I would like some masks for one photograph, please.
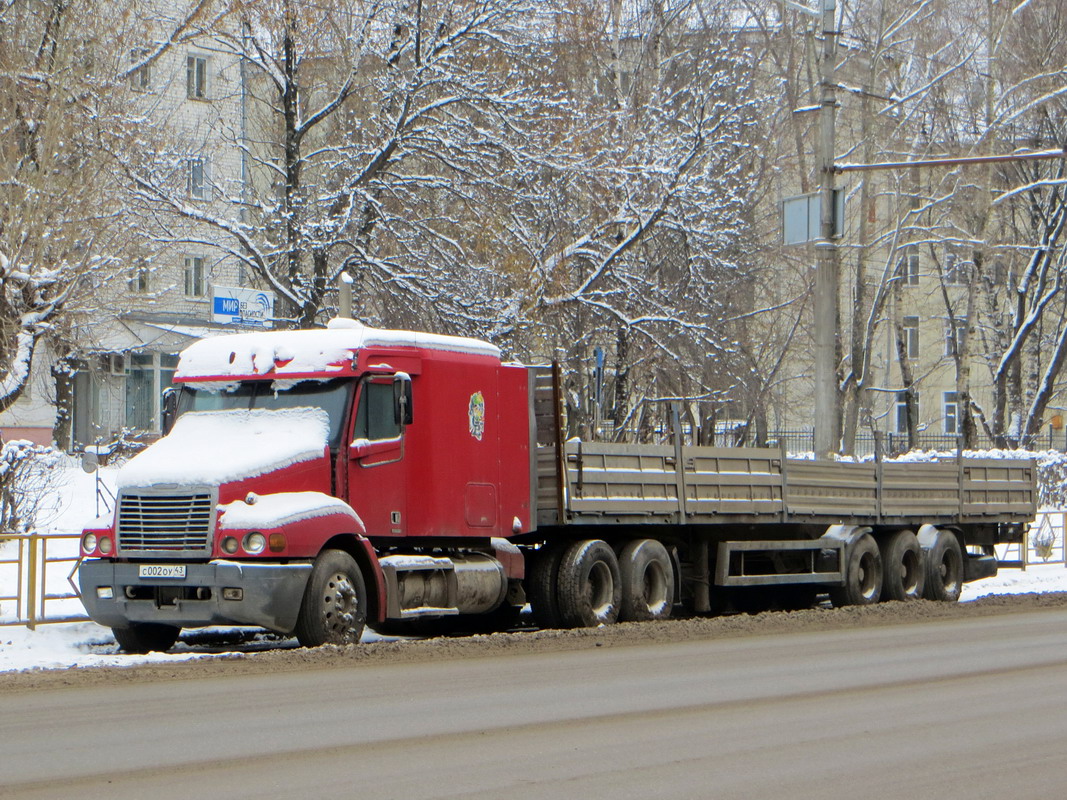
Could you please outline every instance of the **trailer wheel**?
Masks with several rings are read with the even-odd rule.
[[[908,530],[902,530],[892,533],[882,541],[883,580],[882,599],[902,601],[922,599],[925,581],[925,566],[922,549],[915,534]]]
[[[131,623],[129,627],[123,628],[112,628],[113,634],[119,646],[124,652],[132,654],[144,654],[155,651],[166,652],[174,645],[181,631],[180,627],[154,623]]]
[[[558,581],[559,607],[563,623],[570,627],[595,627],[602,624],[611,624],[617,621],[620,609],[622,592],[619,565],[613,549],[602,540],[586,540],[573,543],[564,552],[559,566]]]
[[[868,605],[878,602],[882,588],[883,572],[882,561],[877,544],[871,534],[863,534],[847,550],[845,577],[844,586],[830,588],[831,601],[835,607],[847,605]]]
[[[674,574],[669,554],[661,542],[651,539],[630,541],[621,551],[618,558],[621,581],[622,596],[619,619],[626,621],[644,621],[670,618],[672,610],[675,588]]]
[[[562,625],[558,596],[558,572],[564,549],[561,544],[544,545],[537,551],[531,565],[529,575],[525,582],[529,600],[534,619],[538,627],[545,629],[558,628]]]
[[[926,570],[924,595],[927,599],[946,602],[957,602],[962,592],[963,580],[963,551],[958,539],[951,531],[939,530],[934,538],[933,544],[926,552]]]
[[[343,550],[324,550],[316,559],[304,595],[294,632],[300,644],[306,647],[315,647],[325,644],[355,644],[360,641],[366,620],[367,598],[364,578],[354,559]]]

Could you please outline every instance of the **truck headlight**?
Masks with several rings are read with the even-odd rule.
[[[263,552],[267,545],[267,540],[263,533],[254,531],[247,534],[244,539],[243,546],[245,551],[250,554],[257,554]]]
[[[98,546],[101,553],[108,556],[112,551],[113,547],[111,538],[107,536],[101,536],[99,539]]]
[[[82,538],[82,542],[81,544],[83,553],[90,554],[96,550],[98,543],[98,538],[96,534],[92,533],[86,533]]]
[[[227,536],[221,540],[221,549],[226,553],[231,555],[237,552],[238,546],[238,542],[236,538],[231,536]]]

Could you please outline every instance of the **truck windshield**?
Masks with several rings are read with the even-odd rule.
[[[284,389],[276,389],[271,381],[246,381],[236,384],[221,385],[218,390],[208,389],[202,383],[196,387],[182,386],[179,396],[176,417],[188,412],[236,409],[281,409],[307,407],[323,409],[328,415],[330,423],[330,433],[329,440],[331,449],[337,449],[340,444],[352,382],[344,378],[327,381],[306,380]]]

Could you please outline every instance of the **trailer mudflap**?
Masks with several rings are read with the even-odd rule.
[[[964,560],[964,583],[996,576],[998,571],[998,563],[996,557],[991,555],[982,555],[968,554]]]

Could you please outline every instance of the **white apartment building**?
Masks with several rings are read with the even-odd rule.
[[[68,361],[74,370],[71,432],[57,445],[68,450],[114,441],[124,430],[141,435],[159,433],[161,391],[170,385],[180,350],[196,339],[248,326],[249,319],[233,312],[237,306],[254,315],[257,327],[269,325],[274,303],[271,293],[257,290],[238,262],[212,243],[206,229],[168,216],[165,233],[147,217],[143,231],[143,255],[117,274],[94,278],[93,290],[105,310],[76,320],[76,350]],[[247,100],[244,71],[238,57],[208,40],[170,49],[149,66],[139,70],[131,77],[130,104],[160,127],[158,174],[181,201],[211,213],[238,218],[246,173],[241,151]],[[0,430],[5,440],[26,439],[43,444],[51,443],[56,419],[56,355],[40,347],[35,355],[29,385],[21,398],[0,417]]]

